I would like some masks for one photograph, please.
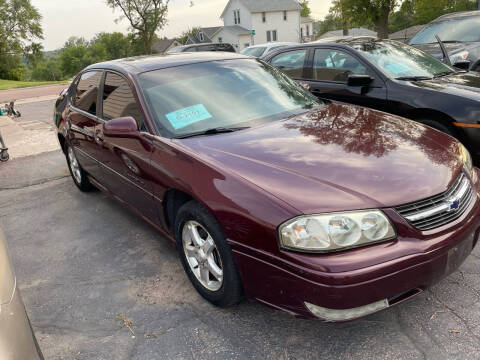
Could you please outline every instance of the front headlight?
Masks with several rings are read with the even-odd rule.
[[[366,211],[360,211],[319,215],[301,216],[286,222],[279,227],[279,235],[281,246],[286,249],[308,252],[316,252],[321,253],[345,250],[349,248],[364,246],[370,244],[393,239],[396,235],[395,231],[389,220],[381,210],[368,210]]]
[[[473,163],[472,158],[469,152],[465,147],[465,146],[460,143],[459,144],[459,148],[461,160],[463,162],[465,171],[471,176],[469,177],[473,177]]]
[[[452,65],[453,65],[458,62],[467,60],[469,53],[468,51],[461,51],[461,52],[454,54],[450,57],[450,61]]]

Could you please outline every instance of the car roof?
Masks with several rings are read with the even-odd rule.
[[[452,19],[464,18],[469,17],[480,16],[480,10],[475,10],[477,11],[469,11],[457,12],[443,15],[432,21],[432,23],[439,22],[437,21],[442,21]]]
[[[301,44],[291,45],[278,50],[272,53],[273,54],[284,52],[289,49],[305,48],[312,47],[316,47],[324,45],[331,45],[333,44],[345,47],[354,47],[352,46],[373,41],[383,41],[380,39],[375,37],[363,36],[354,37],[348,36],[342,36],[340,37],[335,37],[322,39],[314,42],[305,43]],[[387,39],[383,39],[386,41],[392,41]]]
[[[250,46],[247,48],[258,48],[262,47],[269,48],[279,46],[297,45],[301,45],[293,42],[271,42],[269,43],[259,44]]]
[[[109,69],[131,74],[139,74],[145,72],[179,66],[205,62],[241,59],[251,59],[251,57],[235,53],[225,52],[193,52],[191,53],[186,52],[182,53],[133,57],[115,60],[94,64],[86,68],[86,70],[95,69]]]

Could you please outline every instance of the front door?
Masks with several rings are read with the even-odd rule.
[[[146,127],[143,113],[127,79],[119,74],[107,71],[103,87],[102,106],[102,120],[106,122],[121,117],[132,117],[137,121],[139,132],[138,136],[132,137],[108,137],[103,132],[103,127],[97,129],[96,136],[99,140],[98,148],[100,165],[102,169],[101,182],[111,191],[120,198],[134,207],[151,220],[157,221],[157,211],[154,203],[151,176],[151,154],[153,149],[149,134]]]
[[[98,163],[98,154],[95,134],[102,122],[97,118],[97,111],[99,99],[99,92],[101,80],[103,73],[102,71],[89,71],[82,74],[78,82],[74,93],[70,101],[67,119],[67,126],[70,130],[69,140],[82,167],[87,173],[95,178],[99,178],[100,170]]]
[[[381,110],[386,110],[387,102],[387,93],[384,81],[377,76],[377,74],[355,56],[343,50],[332,48],[319,48],[314,50],[313,59],[312,70],[306,80],[310,84],[311,92],[318,97],[359,105]],[[348,85],[348,77],[351,75],[368,75],[374,79],[369,87],[354,87]]]

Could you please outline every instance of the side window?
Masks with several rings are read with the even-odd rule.
[[[289,76],[293,78],[299,79],[303,78],[303,71],[307,53],[306,49],[302,50],[292,51],[280,54],[276,56],[272,59],[271,64],[279,69]]]
[[[103,119],[106,121],[117,118],[131,116],[137,121],[139,129],[142,131],[146,131],[143,115],[131,89],[126,79],[119,75],[113,73],[107,72],[104,86],[103,99]]]
[[[314,80],[322,81],[347,82],[349,75],[354,74],[363,75],[367,74],[367,70],[365,66],[360,63],[356,58],[345,52],[331,49],[316,49],[315,52],[313,67],[313,74]]]
[[[96,114],[98,93],[101,79],[103,73],[99,71],[90,71],[82,74],[80,78],[77,86],[75,95],[72,100],[73,100],[72,104],[79,109],[87,112],[95,116]]]

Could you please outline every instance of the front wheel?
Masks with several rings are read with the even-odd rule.
[[[180,208],[175,223],[175,232],[177,247],[184,268],[191,282],[202,297],[217,306],[226,307],[238,303],[242,297],[242,287],[240,279],[230,248],[222,231],[215,219],[205,208],[195,201],[191,201]]]
[[[82,168],[76,156],[72,146],[67,145],[67,149],[66,154],[68,167],[73,180],[76,186],[83,192],[87,192],[92,190],[93,188],[85,172]]]

